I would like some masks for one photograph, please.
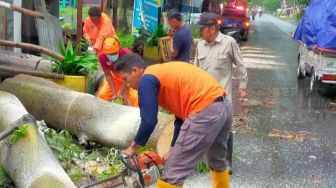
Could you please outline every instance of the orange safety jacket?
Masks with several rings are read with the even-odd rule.
[[[114,28],[112,24],[111,20],[108,16],[108,15],[102,12],[101,15],[98,25],[94,24],[89,17],[86,18],[84,24],[83,31],[85,39],[92,42],[94,48],[98,50],[102,50],[102,45],[105,38],[113,36],[117,36]]]
[[[159,105],[168,110],[177,116],[184,120],[190,115],[195,114],[201,111],[207,107],[212,103],[219,97],[225,95],[224,89],[220,85],[218,81],[205,71],[197,67],[187,63],[183,62],[171,62],[167,63],[159,64],[147,67],[144,73],[145,76],[147,74],[155,76],[160,82],[160,87],[159,91],[158,98]]]

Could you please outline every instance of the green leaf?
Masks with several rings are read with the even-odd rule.
[[[70,40],[69,40],[67,44],[66,51],[66,59],[69,60],[73,60],[75,57],[73,46]]]
[[[15,143],[26,136],[27,132],[27,128],[29,127],[29,124],[23,124],[10,135],[10,141],[11,139],[12,143]]]
[[[81,55],[81,45],[82,44],[78,43],[75,48],[75,55],[77,56]]]
[[[196,166],[196,171],[200,173],[206,172],[210,171],[209,170],[208,166],[204,160],[203,160],[199,162],[198,162]]]
[[[65,47],[63,43],[61,42],[63,41],[59,41],[58,44],[58,48],[60,51],[61,55],[66,56],[65,49]]]

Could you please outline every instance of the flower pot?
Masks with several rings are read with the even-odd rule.
[[[51,80],[56,83],[64,87],[71,89],[75,91],[86,93],[89,93],[94,82],[94,80],[92,77],[88,76],[80,76],[64,75],[64,80],[50,79]]]
[[[153,64],[158,63],[162,63],[162,56],[158,46],[149,46],[145,45],[144,48],[143,56],[145,60],[149,61],[149,63]]]

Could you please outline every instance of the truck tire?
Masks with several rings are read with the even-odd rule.
[[[297,78],[300,79],[304,79],[305,78],[305,74],[307,73],[303,73],[301,70],[300,64],[301,60],[301,56],[299,52],[298,56],[298,60],[297,73]]]
[[[320,91],[322,83],[318,80],[317,79],[316,74],[314,69],[313,67],[311,71],[310,84],[310,91],[311,95],[318,95],[318,94]]]
[[[241,40],[246,42],[247,40],[248,42],[248,32],[244,32],[242,35]]]

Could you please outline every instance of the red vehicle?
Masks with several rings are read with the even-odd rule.
[[[220,30],[223,34],[227,34],[232,36],[238,41],[242,40],[247,42],[248,38],[248,34],[250,25],[249,21],[250,19],[246,14],[247,5],[243,3],[236,3],[236,6],[225,6],[222,11],[221,14],[222,24],[221,22]]]

